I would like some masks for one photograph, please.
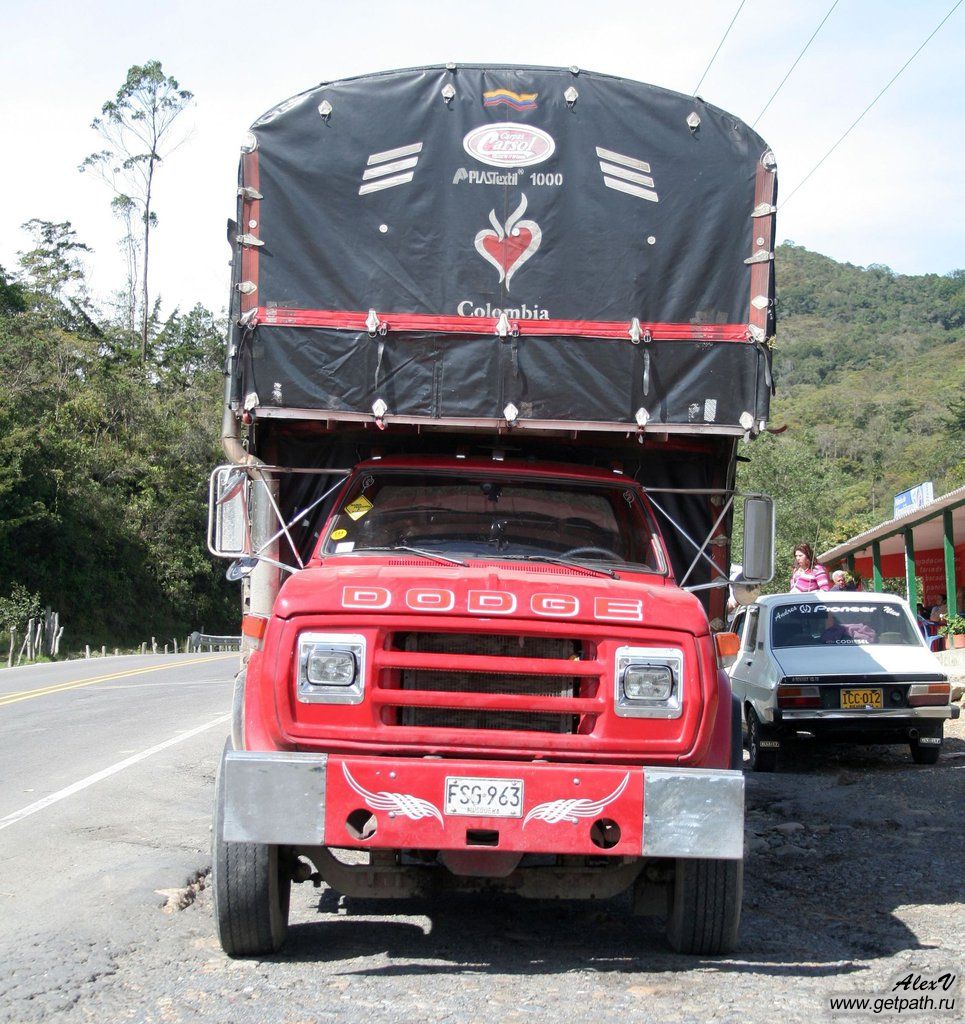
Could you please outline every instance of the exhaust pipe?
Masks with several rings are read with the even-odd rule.
[[[264,462],[245,450],[240,439],[240,423],[230,407],[231,387],[230,377],[226,376],[224,408],[221,436],[222,447],[229,460],[234,464],[245,466],[263,466]]]

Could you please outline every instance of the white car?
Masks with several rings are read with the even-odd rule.
[[[935,764],[941,750],[944,720],[958,717],[959,708],[950,704],[950,686],[938,660],[929,650],[906,601],[888,594],[854,592],[767,595],[737,612],[732,629],[740,638],[739,650],[727,666],[735,698],[740,701],[752,771],[772,771],[776,766],[782,739],[800,733],[868,743],[908,743],[916,764]]]

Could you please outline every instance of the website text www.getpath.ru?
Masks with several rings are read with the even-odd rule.
[[[915,972],[899,977],[890,987],[887,994],[862,996],[838,994],[829,996],[828,1003],[831,1014],[869,1014],[875,1016],[883,1014],[939,1014],[954,1013],[956,1006],[957,974],[948,971],[931,978]]]

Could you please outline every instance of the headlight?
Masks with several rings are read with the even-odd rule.
[[[630,700],[650,700],[665,701],[671,695],[673,688],[673,674],[669,666],[641,666],[631,665],[624,671],[623,688],[626,698]]]
[[[614,680],[614,703],[616,714],[622,717],[676,718],[682,714],[683,655],[678,649],[622,647],[616,653]]]
[[[358,704],[363,700],[365,677],[365,638],[355,634],[302,633],[298,642],[298,662],[297,697],[299,701],[309,703]]]
[[[358,675],[356,656],[352,651],[332,651],[317,643],[308,650],[306,665],[306,678],[309,683],[320,685],[334,685],[347,686],[355,682]]]

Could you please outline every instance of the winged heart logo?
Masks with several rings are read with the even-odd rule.
[[[521,194],[521,202],[503,225],[496,217],[495,210],[491,210],[489,218],[493,228],[480,230],[475,237],[475,248],[484,259],[496,268],[499,274],[499,284],[504,282],[508,293],[513,275],[540,247],[542,235],[539,227],[535,221],[521,219],[526,212],[527,202],[525,194]]]

